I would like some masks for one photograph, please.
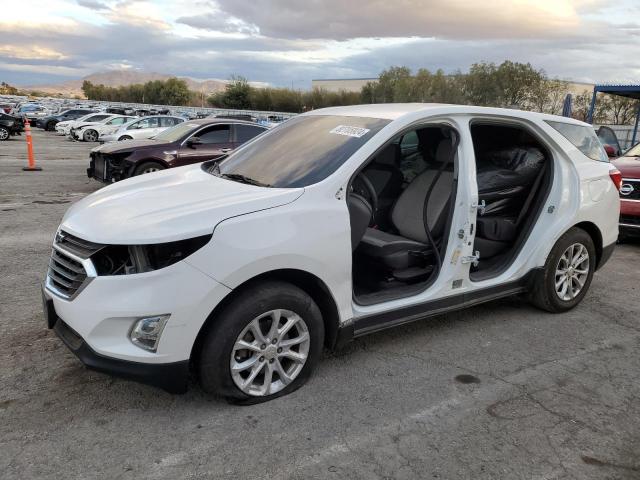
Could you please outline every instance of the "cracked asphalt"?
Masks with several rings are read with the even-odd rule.
[[[595,277],[589,293],[580,306],[567,314],[553,315],[539,311],[516,298],[494,302],[362,338],[337,353],[327,353],[309,384],[293,394],[262,405],[238,407],[207,397],[195,384],[186,395],[171,395],[156,389],[86,370],[43,323],[39,285],[45,273],[52,236],[65,210],[72,202],[100,186],[85,177],[89,146],[36,130],[33,143],[42,172],[22,172],[27,147],[21,137],[0,144],[0,448],[0,479],[312,479],[640,479],[640,243],[619,245],[609,263]]]

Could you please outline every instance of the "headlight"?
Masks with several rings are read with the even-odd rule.
[[[170,316],[170,314],[164,314],[155,316],[141,318],[135,321],[130,331],[129,336],[132,343],[141,348],[152,352],[156,351],[163,330],[166,323]]]
[[[114,275],[123,275],[147,272],[164,268],[184,259],[204,246],[211,239],[212,234],[206,235],[184,240],[159,244],[147,245],[113,245],[105,246],[92,255],[91,259],[99,276]]]

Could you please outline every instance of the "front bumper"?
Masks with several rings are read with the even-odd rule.
[[[621,199],[620,206],[620,217],[619,226],[620,230],[627,234],[633,234],[640,235],[640,200],[625,200]]]
[[[107,135],[100,135],[98,141],[102,143],[112,142],[117,140],[117,138],[115,134],[111,134]]]
[[[179,262],[169,267],[141,274],[93,277],[78,295],[69,300],[44,287],[43,296],[45,315],[48,320],[48,327],[54,329],[68,347],[90,368],[157,386],[169,391],[181,391],[185,388],[189,361],[194,344],[202,326],[214,308],[231,291],[185,262]],[[139,348],[131,342],[129,335],[132,325],[141,317],[166,313],[171,315],[162,333],[156,353]]]
[[[189,364],[188,360],[164,364],[149,364],[110,358],[97,353],[72,329],[62,320],[56,316],[52,319],[49,313],[49,322],[54,324],[50,326],[62,341],[78,358],[82,363],[90,369],[161,388],[170,393],[183,393],[187,391],[189,372]],[[52,299],[46,299],[45,308],[55,313]]]
[[[87,177],[109,184],[130,177],[133,173],[135,165],[124,157],[119,158],[94,152],[92,152],[87,170]]]

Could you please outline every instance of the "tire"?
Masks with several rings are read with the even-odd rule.
[[[537,279],[529,295],[530,302],[539,308],[554,313],[566,312],[579,304],[586,294],[592,280],[596,265],[596,252],[592,238],[587,232],[577,227],[573,227],[560,237],[549,254],[542,273]],[[585,252],[587,254],[586,261],[576,262],[584,257]],[[572,258],[577,261],[568,262]],[[572,255],[570,248],[574,249]],[[559,286],[555,287],[558,280]],[[563,271],[567,274],[559,273]]]
[[[47,131],[55,131],[55,122],[51,121],[50,121],[46,124],[45,129]]]
[[[255,285],[242,292],[217,315],[204,337],[197,363],[201,386],[206,392],[224,397],[233,403],[252,404],[264,402],[290,393],[301,387],[308,379],[320,359],[324,338],[324,326],[319,308],[307,294],[296,286],[285,282],[270,281]],[[273,319],[278,318],[280,331],[289,322],[295,322],[289,331],[276,339],[270,338]],[[238,349],[236,343],[241,340],[252,345],[252,349]],[[256,323],[260,326],[263,339],[253,334]],[[305,337],[306,332],[306,339],[292,345],[286,354],[285,342],[292,343]],[[238,371],[232,374],[232,363],[238,367]],[[251,362],[249,367],[241,369],[242,363]],[[292,353],[297,357],[297,362],[289,358]],[[280,377],[278,370],[291,377]],[[271,372],[271,382],[267,382],[267,373]],[[248,382],[243,390],[238,383]],[[253,373],[255,380],[248,381]]]
[[[0,141],[5,141],[9,139],[10,137],[10,132],[7,128],[0,126]]]
[[[134,139],[132,137],[127,135],[124,135],[120,137],[119,136],[118,141],[130,140]]]
[[[83,140],[89,142],[96,142],[98,139],[98,133],[96,130],[91,129],[87,130],[83,133]]]
[[[134,171],[133,176],[136,176],[154,172],[166,169],[166,167],[160,163],[151,161],[147,161],[137,166]]]

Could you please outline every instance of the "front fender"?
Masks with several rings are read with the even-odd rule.
[[[329,203],[325,209],[320,205],[305,207],[301,199],[286,205],[226,219],[215,227],[212,241],[204,248],[189,257],[186,261],[221,284],[233,289],[258,276],[272,271],[286,269],[304,271],[320,279],[328,288],[336,303],[341,323],[352,317],[351,252],[349,220],[345,205],[341,202]]]

